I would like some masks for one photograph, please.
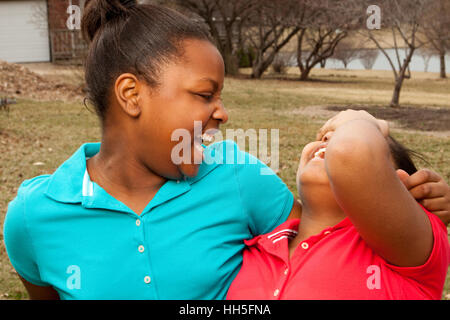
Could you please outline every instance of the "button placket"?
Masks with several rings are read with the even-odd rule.
[[[289,275],[290,265],[285,262],[284,267],[284,269],[280,270],[281,272],[279,279],[275,287],[272,292],[272,297],[275,299],[280,299],[279,297],[281,292],[286,285],[288,280]]]
[[[135,253],[141,257],[138,259],[144,259],[142,265],[144,269],[142,269],[143,272],[141,280],[144,284],[149,286],[149,288],[153,288],[152,283],[155,279],[152,279],[152,271],[150,265],[148,253],[146,249],[145,234],[145,223],[142,217],[135,217],[135,223],[134,227],[136,236],[135,235],[136,246]]]

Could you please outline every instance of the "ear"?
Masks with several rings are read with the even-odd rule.
[[[132,117],[138,117],[141,113],[141,108],[139,104],[139,94],[142,94],[141,89],[141,84],[134,74],[128,73],[124,73],[119,76],[116,80],[114,90],[115,88],[115,92],[116,98],[123,111],[127,114]]]

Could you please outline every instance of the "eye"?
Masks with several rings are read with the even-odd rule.
[[[204,94],[197,94],[204,99],[209,102],[213,99],[214,96],[211,94],[212,95]]]

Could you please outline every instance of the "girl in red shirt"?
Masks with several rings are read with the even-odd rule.
[[[419,205],[401,181],[396,170],[403,169],[399,176],[415,173],[416,169],[406,149],[389,136],[387,122],[376,119],[364,111],[348,110],[329,120],[321,130],[317,141],[308,144],[303,150],[297,176],[297,184],[303,208],[301,220],[297,219],[289,220],[270,233],[247,241],[243,264],[228,293],[227,299],[440,299],[450,259],[450,253],[446,226],[435,216]]]

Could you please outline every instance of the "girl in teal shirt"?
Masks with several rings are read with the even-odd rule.
[[[95,107],[101,122],[102,144],[85,144],[52,174],[25,181],[18,190],[18,195],[9,205],[4,226],[4,239],[9,257],[32,299],[223,299],[242,262],[243,240],[271,231],[289,217],[300,217],[301,209],[284,183],[275,175],[262,175],[260,170],[268,168],[231,142],[216,143],[206,148],[201,143],[201,137],[208,139],[229,118],[221,100],[224,77],[224,64],[221,56],[201,25],[169,9],[124,0],[118,1],[97,0],[88,2],[82,22],[83,33],[90,44],[86,65],[86,79],[89,99]],[[181,129],[190,134],[189,148],[184,150],[183,157],[174,161],[174,150],[180,142],[173,139],[173,132]],[[448,187],[440,181],[430,181],[434,198],[447,193]],[[417,176],[408,178],[416,186],[426,181]],[[195,130],[195,123],[201,123],[201,133]],[[440,203],[440,208],[448,208],[448,201]]]

